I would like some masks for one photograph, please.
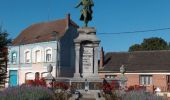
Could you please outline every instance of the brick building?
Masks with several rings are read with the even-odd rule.
[[[152,91],[157,87],[161,89],[161,91],[170,91],[170,58],[169,60],[170,55],[170,51],[168,50],[164,50],[162,51],[146,51],[128,52],[110,52],[103,56],[103,52],[101,52],[101,59],[100,68],[99,75],[103,78],[118,78],[120,75],[119,67],[120,69],[121,65],[124,65],[126,69],[126,73],[125,74],[128,80],[127,82],[127,86],[131,86],[136,85],[144,86],[146,87],[148,91]]]

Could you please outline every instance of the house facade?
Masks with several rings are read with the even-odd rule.
[[[103,57],[103,63],[99,64],[103,67],[100,67],[100,69],[99,74],[101,78],[113,78],[119,79],[120,75],[120,68],[123,64],[125,66],[126,70],[125,76],[127,77],[127,82],[126,86],[128,87],[137,85],[146,87],[147,90],[151,92],[154,92],[155,89],[158,88],[163,92],[170,91],[170,61],[169,57],[170,55],[170,51],[168,50],[162,51],[146,51],[128,52],[112,52],[108,53],[104,56]]]
[[[53,73],[52,71],[53,76],[58,77],[69,77],[73,76],[70,72],[74,73],[74,59],[75,55],[74,44],[73,39],[77,37],[78,35],[77,30],[78,26],[70,19],[70,15],[68,14],[66,18],[54,21],[38,23],[30,26],[24,30],[16,37],[12,43],[12,45],[8,47],[8,67],[7,69],[9,78],[8,80],[8,84],[5,85],[7,86],[11,86],[20,85],[24,83],[28,80],[34,80],[36,72],[40,75],[40,79],[46,76],[47,72],[47,66],[52,65],[53,67]]]

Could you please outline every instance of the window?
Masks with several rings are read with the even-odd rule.
[[[34,77],[34,73],[32,72],[29,72],[25,73],[25,78],[26,82],[28,80],[34,80],[35,78]]]
[[[115,78],[117,76],[115,75],[105,75],[105,78]]]
[[[35,53],[35,61],[37,62],[41,62],[41,54],[40,50],[37,50]]]
[[[31,54],[31,62],[33,63],[37,63],[44,62],[45,61],[45,57],[44,56],[45,52],[43,48],[39,46],[36,46],[32,49]]]
[[[12,57],[11,61],[12,63],[16,63],[17,59],[17,53],[15,52],[12,53]]]
[[[140,75],[140,85],[151,85],[152,83],[152,75]]]
[[[52,61],[52,51],[53,50],[49,49],[47,50],[46,51],[46,62],[48,62]]]
[[[35,74],[35,80],[39,80],[40,78],[40,74],[41,73],[37,72]]]
[[[30,63],[30,51],[26,51],[28,52],[25,52],[25,63]]]

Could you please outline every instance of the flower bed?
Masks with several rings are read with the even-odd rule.
[[[55,100],[56,97],[55,96],[54,92],[45,87],[38,86],[22,85],[20,86],[14,87],[10,87],[6,89],[3,91],[2,92],[0,95],[0,100]]]
[[[154,94],[147,92],[143,90],[131,90],[133,91],[126,92],[126,94],[122,96],[122,100],[168,100],[166,98],[158,96]]]

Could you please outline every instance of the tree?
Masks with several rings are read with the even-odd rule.
[[[11,44],[11,39],[8,39],[8,33],[6,31],[2,30],[1,26],[0,29],[0,87],[1,87],[5,85],[5,80],[7,77],[7,59],[8,51],[7,46],[10,42]]]
[[[130,48],[129,46],[129,51],[141,51],[142,49],[141,45],[139,44],[136,44],[132,45]]]
[[[164,39],[155,37],[150,38],[144,39],[142,43],[141,44],[137,44],[133,45],[130,47],[129,46],[129,51],[143,51],[158,50],[168,50],[169,49],[169,45],[168,44]]]

